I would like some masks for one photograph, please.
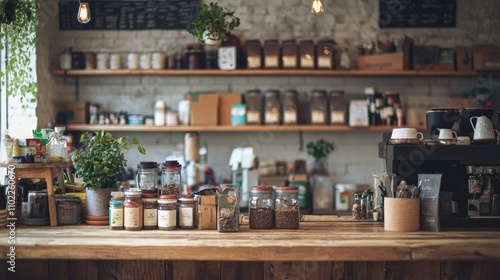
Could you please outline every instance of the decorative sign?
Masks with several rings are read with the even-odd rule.
[[[185,29],[188,23],[195,18],[198,6],[197,0],[174,0],[152,1],[89,1],[91,17],[90,23],[82,24],[76,20],[79,6],[79,1],[74,1],[60,0],[59,5],[59,20],[60,30],[136,30],[159,29],[175,30],[176,29]]]
[[[403,28],[412,27],[416,28],[439,27],[456,27],[456,0],[379,0],[379,24],[380,28]]]

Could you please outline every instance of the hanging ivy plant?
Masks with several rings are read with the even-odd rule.
[[[0,75],[2,85],[6,86],[7,96],[17,98],[23,103],[23,107],[27,107],[28,103],[36,102],[38,94],[38,88],[36,80],[36,73],[32,67],[37,64],[31,59],[36,56],[36,30],[38,22],[36,14],[36,0],[0,0],[0,41],[3,41],[0,45],[0,50],[8,49],[6,64],[2,65]]]

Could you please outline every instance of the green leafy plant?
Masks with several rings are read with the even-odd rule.
[[[308,155],[312,156],[315,162],[317,163],[321,161],[327,157],[333,150],[334,152],[334,144],[323,139],[320,139],[316,141],[317,142],[312,141],[307,144],[307,151]]]
[[[8,59],[5,66],[1,66],[0,76],[3,86],[7,85],[6,91],[8,96],[13,97],[18,97],[23,104],[23,107],[27,107],[26,103],[31,102],[36,102],[38,94],[38,86],[36,80],[36,74],[33,70],[34,64],[31,58],[35,57],[36,45],[36,32],[38,21],[36,14],[37,0],[0,0],[0,41],[5,42],[0,45],[0,50],[3,50],[8,45]]]
[[[187,30],[190,34],[194,35],[199,42],[204,42],[207,40],[219,40],[223,42],[227,40],[231,30],[233,30],[240,25],[240,19],[233,14],[236,12],[231,12],[225,7],[218,6],[218,3],[211,2],[210,4],[203,4],[199,6],[196,18],[187,25]]]
[[[97,132],[90,140],[86,139],[90,132],[83,133],[79,141],[83,142],[83,146],[81,150],[75,150],[72,154],[72,158],[76,171],[76,176],[83,178],[85,188],[94,190],[100,188],[110,188],[115,187],[116,182],[116,178],[124,174],[126,165],[126,160],[124,156],[124,152],[130,150],[133,145],[136,145],[140,153],[145,154],[145,149],[139,142],[137,138],[131,138],[126,137],[114,138],[110,132]]]

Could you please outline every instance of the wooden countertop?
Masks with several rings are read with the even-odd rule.
[[[299,230],[253,230],[243,224],[239,233],[220,233],[214,230],[178,230],[173,231],[145,230],[135,232],[111,230],[104,226],[92,226],[30,227],[18,226],[15,231],[15,250],[16,258],[47,259],[75,259],[192,260],[219,260],[262,261],[267,260],[286,261],[303,260],[326,261],[411,260],[483,260],[500,259],[500,229],[446,229],[441,232],[423,232],[403,233],[385,232],[381,223],[366,221],[353,221],[348,218],[340,218],[337,222],[302,222]],[[8,243],[9,229],[0,229],[0,258],[5,259],[12,245]]]

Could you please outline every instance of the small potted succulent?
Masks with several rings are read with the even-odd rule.
[[[199,6],[196,18],[187,25],[187,31],[191,34],[195,36],[197,41],[207,44],[217,44],[227,40],[231,30],[233,30],[240,25],[240,19],[234,15],[235,12],[230,11],[225,7],[218,6],[218,3],[211,2],[210,4],[203,4]]]
[[[86,189],[86,197],[87,215],[100,217],[108,215],[108,204],[111,192],[117,189],[116,183],[125,172],[125,168],[127,162],[124,156],[124,152],[130,150],[132,145],[136,145],[140,153],[145,154],[145,149],[136,138],[130,139],[127,137],[114,138],[111,133],[102,131],[103,132],[96,132],[92,138],[88,139],[90,132],[83,133],[80,140],[83,144],[81,149],[76,149],[72,154],[72,158],[76,171],[76,176],[83,179],[83,184]]]

